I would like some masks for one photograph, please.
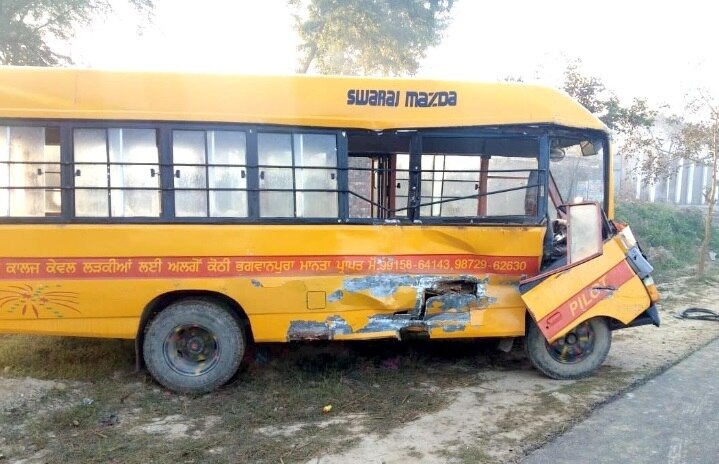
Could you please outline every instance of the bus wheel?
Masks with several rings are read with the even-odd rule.
[[[580,324],[562,338],[550,344],[533,321],[529,323],[526,339],[526,348],[528,357],[533,365],[550,378],[562,380],[569,379],[578,379],[590,375],[599,368],[606,358],[611,345],[611,332],[605,318],[595,317]]]
[[[244,354],[246,345],[244,332],[240,323],[228,310],[214,302],[200,299],[185,299],[172,304],[163,310],[151,321],[146,330],[143,347],[143,354],[146,365],[153,377],[164,386],[179,393],[201,394],[211,391],[225,384],[236,372]]]

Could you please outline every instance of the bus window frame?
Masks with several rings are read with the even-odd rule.
[[[361,130],[348,131],[350,137],[373,134],[379,136],[390,134],[409,136],[410,169],[408,192],[414,192],[408,199],[408,206],[411,200],[413,205],[407,208],[408,216],[386,218],[360,218],[346,217],[348,223],[367,224],[397,223],[402,224],[473,225],[516,225],[520,226],[544,223],[547,207],[547,188],[542,187],[548,184],[549,152],[549,134],[554,126],[533,126],[517,126],[477,127],[414,129],[376,132]],[[420,213],[421,206],[427,206],[421,202],[421,157],[426,153],[422,150],[424,138],[483,138],[506,139],[517,137],[529,140],[536,140],[538,149],[537,170],[540,174],[538,186],[540,190],[536,215],[494,216],[475,216],[453,217],[423,216]],[[396,155],[397,151],[365,150],[348,152],[348,157],[359,156]],[[487,195],[478,197],[486,199]],[[447,153],[452,154],[463,155],[456,153]]]
[[[524,132],[514,133],[510,131],[498,131],[475,130],[475,132],[459,131],[433,131],[421,134],[421,138],[471,138],[494,139],[523,139],[537,142],[537,170],[539,174],[537,208],[536,215],[498,215],[488,216],[479,214],[482,208],[486,211],[488,197],[501,191],[487,192],[487,182],[492,171],[488,168],[492,155],[477,153],[445,153],[454,156],[481,156],[479,183],[479,194],[468,198],[478,198],[478,214],[474,216],[460,216],[450,217],[418,215],[418,219],[423,223],[454,224],[500,224],[504,225],[517,224],[538,224],[542,223],[546,214],[547,202],[546,194],[547,188],[546,174],[548,167],[548,163],[543,163],[542,159],[546,157],[548,161],[548,140],[544,140],[544,134],[528,134]],[[547,155],[543,155],[543,146],[546,142],[547,146]],[[526,190],[532,186],[527,186],[511,190]],[[436,202],[419,204],[418,210],[422,207]],[[421,181],[419,187],[419,196],[421,199]],[[510,155],[501,155],[509,158],[516,157]],[[526,170],[519,169],[515,172],[526,172]],[[515,156],[519,158],[533,158],[531,157]]]
[[[408,217],[382,218],[353,218],[349,216],[348,158],[357,152],[349,153],[348,140],[352,134],[379,135],[375,130],[260,124],[152,121],[16,118],[0,118],[0,125],[36,127],[58,127],[60,131],[61,195],[61,215],[42,217],[0,217],[0,224],[256,224],[382,224],[389,223],[412,224],[483,225],[516,225],[539,224],[545,220],[549,201],[549,138],[557,135],[578,138],[602,139],[605,152],[604,173],[604,201],[601,208],[606,211],[609,204],[611,160],[607,133],[597,130],[583,130],[551,125],[408,129],[383,132],[404,134],[409,138],[410,172],[408,189],[415,187],[408,201]],[[497,216],[443,218],[420,216],[422,139],[429,137],[488,137],[509,138],[514,137],[537,138],[539,142],[538,165],[540,192],[536,216]],[[74,210],[73,131],[77,129],[114,128],[126,128],[155,129],[159,155],[161,211],[159,217],[77,217]],[[330,218],[309,218],[297,217],[281,218],[259,217],[259,189],[257,141],[258,132],[333,134],[337,138],[337,174],[338,216]],[[242,131],[246,133],[247,191],[248,217],[175,217],[172,154],[172,134],[173,130],[225,130]]]
[[[0,217],[0,224],[259,224],[336,224],[342,217],[346,217],[347,205],[342,186],[346,184],[346,131],[315,127],[226,123],[129,121],[125,120],[89,120],[75,119],[71,120],[0,118],[0,125],[24,127],[58,127],[60,131],[61,197],[62,208],[59,215],[46,217],[12,216]],[[112,128],[141,129],[152,129],[156,131],[160,184],[160,215],[151,217],[116,217],[108,216],[86,217],[75,215],[74,145],[73,134],[76,129],[107,129]],[[338,216],[329,218],[283,218],[259,217],[259,183],[257,159],[257,131],[292,134],[305,133],[335,135],[337,143]],[[197,130],[206,131],[219,130],[242,131],[246,133],[246,148],[248,207],[248,217],[175,217],[172,148],[172,134],[173,130]]]
[[[550,131],[550,137],[556,137],[571,138],[579,140],[583,139],[588,140],[601,140],[604,160],[603,161],[603,199],[600,203],[600,207],[608,216],[611,197],[613,193],[613,186],[610,182],[611,178],[613,165],[612,154],[610,150],[609,134],[603,131],[587,129],[575,129],[552,126],[556,128]],[[555,183],[555,188],[560,198],[559,204],[568,203],[571,199],[562,198],[558,188]],[[548,152],[547,154],[547,170],[551,175],[551,170],[549,166]]]

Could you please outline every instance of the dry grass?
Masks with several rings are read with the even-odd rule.
[[[19,335],[0,335],[0,370],[5,376],[18,377],[31,377],[40,379],[85,380],[101,379],[119,371],[130,371],[134,365],[134,342],[127,340],[115,340],[62,337],[42,337]]]
[[[133,348],[131,342],[16,336],[1,336],[0,341],[0,366],[5,366],[5,376],[64,380],[71,388],[53,391],[42,399],[0,413],[0,448],[10,458],[24,458],[39,450],[49,450],[50,462],[120,462],[124,463],[171,462],[301,462],[319,454],[337,452],[356,442],[357,432],[382,434],[446,405],[451,398],[441,393],[449,388],[477,384],[479,372],[507,368],[528,368],[520,353],[496,354],[487,342],[404,343],[384,342],[314,345],[266,345],[252,352],[237,380],[216,393],[197,397],[178,395],[163,390],[144,374],[133,374]],[[181,429],[178,440],[169,440],[166,435],[136,433],[137,427],[173,417]],[[322,413],[325,405],[333,405],[330,414]]]

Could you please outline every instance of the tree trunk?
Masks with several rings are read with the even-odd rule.
[[[712,232],[712,226],[714,206],[716,201],[717,179],[717,163],[719,154],[717,151],[717,132],[719,129],[719,122],[716,117],[712,126],[712,161],[711,166],[712,168],[711,183],[707,200],[708,204],[706,215],[704,219],[704,238],[701,246],[697,269],[697,277],[703,277],[705,273],[706,261],[708,255]]]
[[[300,64],[297,70],[297,72],[301,74],[305,74],[308,72],[309,68],[316,57],[317,51],[317,46],[313,43],[307,55],[304,60]]]

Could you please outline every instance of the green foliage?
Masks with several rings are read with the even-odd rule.
[[[0,64],[14,65],[52,66],[72,63],[68,56],[55,52],[52,46],[60,42],[64,42],[72,38],[78,26],[87,25],[97,16],[112,12],[112,0],[0,0]],[[153,8],[153,0],[125,0],[141,12],[150,12]]]
[[[628,223],[644,251],[648,256],[651,263],[659,274],[666,274],[670,271],[680,271],[684,268],[695,263],[703,240],[704,222],[702,210],[693,208],[678,208],[663,204],[632,202],[625,202],[616,206],[616,219],[621,222]],[[719,251],[719,236],[715,232],[711,241],[710,249]]]
[[[564,74],[564,90],[579,102],[592,113],[598,116],[602,115],[606,109],[606,88],[599,78],[582,74],[580,67],[581,63],[577,60],[568,64]]]
[[[646,100],[635,98],[629,106],[623,106],[617,96],[606,88],[602,81],[598,77],[584,75],[581,70],[581,62],[577,60],[568,64],[564,74],[564,90],[604,122],[609,128],[618,133],[628,135],[639,128],[650,128],[654,123],[657,113],[654,109],[650,108]]]
[[[708,186],[703,193],[705,202],[708,206],[704,215],[704,228],[703,239],[698,257],[696,276],[701,277],[705,274],[706,262],[712,242],[713,228],[712,224],[717,197],[717,190],[719,162],[719,105],[712,96],[708,94],[701,89],[697,89],[695,97],[687,103],[687,109],[689,113],[689,120],[675,122],[676,129],[672,138],[672,150],[667,154],[676,158],[683,158],[708,167],[710,175]]]
[[[608,90],[599,78],[582,74],[581,61],[577,60],[568,64],[564,73],[564,90],[600,119],[612,131],[614,138],[613,143],[623,160],[621,176],[623,186],[630,186],[637,175],[645,182],[654,182],[657,178],[670,175],[672,167],[672,158],[662,149],[666,144],[655,123],[659,112],[651,108],[645,99],[634,98],[630,104],[624,105],[612,91]],[[626,188],[618,194],[624,196],[630,193]],[[667,122],[665,117],[661,122]]]
[[[295,9],[296,29],[302,41],[300,48],[302,56],[297,72],[306,73],[313,64],[317,71],[326,74],[373,74],[390,75],[415,74],[429,47],[437,45],[441,39],[441,34],[449,22],[449,14],[454,0],[375,0],[370,2],[362,0],[288,0],[288,4]]]

